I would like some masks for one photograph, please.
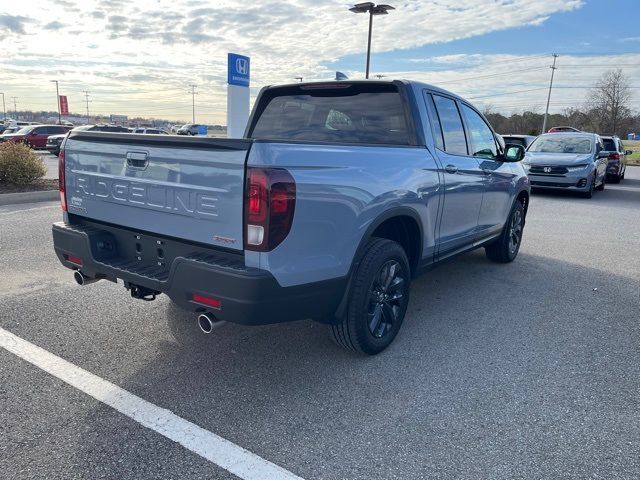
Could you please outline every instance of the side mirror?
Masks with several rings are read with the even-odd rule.
[[[625,155],[632,155],[633,153],[633,151],[631,150],[625,150]]]
[[[609,156],[609,152],[607,151],[601,151],[597,153],[597,158],[608,158]]]
[[[523,146],[515,144],[507,144],[505,147],[505,152],[502,161],[507,162],[519,162],[524,158],[525,154],[525,150]]]

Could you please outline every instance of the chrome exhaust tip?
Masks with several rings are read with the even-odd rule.
[[[98,281],[100,279],[96,278],[91,278],[85,275],[80,271],[76,270],[73,275],[75,280],[78,285],[84,286]]]
[[[226,322],[216,319],[211,313],[203,313],[197,316],[197,320],[198,326],[203,333],[208,334],[212,333],[215,328],[225,323]]]

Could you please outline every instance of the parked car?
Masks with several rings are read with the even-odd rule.
[[[525,149],[535,140],[536,136],[528,135],[511,134],[507,135],[502,135],[503,138],[506,144],[517,144],[523,146]]]
[[[257,97],[246,139],[207,138],[177,139],[171,136],[121,136],[73,131],[65,141],[60,158],[60,187],[64,221],[53,225],[54,250],[63,265],[73,270],[77,283],[122,279],[133,298],[149,300],[164,292],[179,306],[195,313],[199,327],[208,334],[220,320],[252,325],[311,318],[327,324],[338,345],[372,355],[386,349],[398,332],[408,306],[410,280],[440,262],[482,246],[490,260],[509,263],[518,255],[529,201],[529,180],[520,162],[525,152],[521,145],[505,146],[479,111],[464,99],[435,87],[410,81],[343,81],[266,87]]]
[[[629,150],[625,150],[622,142],[620,138],[616,136],[602,136],[604,148],[608,153],[607,179],[615,183],[619,183],[625,176],[627,163],[626,156],[633,153]]]
[[[76,127],[71,130],[76,132],[83,131],[97,131],[119,133],[129,133],[128,128],[112,125],[97,124],[99,125],[84,125]],[[59,155],[61,145],[64,139],[67,135],[67,132],[62,134],[52,135],[47,138],[47,139],[45,148],[54,155]]]
[[[168,133],[163,130],[155,128],[135,128],[132,133],[139,134],[151,134],[168,135],[166,134]]]
[[[62,125],[38,125],[34,126],[28,126],[24,127],[15,133],[0,135],[0,141],[23,143],[34,149],[42,149],[46,147],[46,142],[49,135],[69,132],[70,127]]]
[[[572,132],[580,132],[580,130],[576,128],[568,126],[560,126],[556,127],[553,127],[548,130],[548,133],[553,133]]]
[[[607,166],[609,153],[605,151],[603,141],[597,134],[580,132],[556,133],[540,135],[529,147],[523,163],[531,181],[531,187],[575,191],[582,193],[587,199],[592,197],[594,190],[604,190],[605,186]]]
[[[186,124],[179,128],[176,133],[179,135],[187,135],[189,136],[198,135],[199,127],[201,127],[201,125],[195,124]]]
[[[15,126],[8,126],[10,127],[5,127],[5,129],[0,136],[0,143],[2,140],[1,136],[8,135],[14,133],[25,127]]]

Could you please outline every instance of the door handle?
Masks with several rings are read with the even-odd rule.
[[[448,164],[447,166],[446,164],[445,171],[448,173],[453,174],[457,173],[458,169],[458,167],[454,165],[450,164]]]
[[[145,169],[148,165],[148,154],[145,152],[126,152],[126,158],[128,167],[138,169]]]

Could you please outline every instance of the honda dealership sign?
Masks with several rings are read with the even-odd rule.
[[[227,100],[227,136],[231,138],[239,138],[243,136],[249,116],[249,96],[250,74],[250,58],[246,56],[230,53],[228,55],[228,77]]]
[[[229,53],[228,56],[228,84],[248,87],[250,79],[250,58],[245,56]]]

